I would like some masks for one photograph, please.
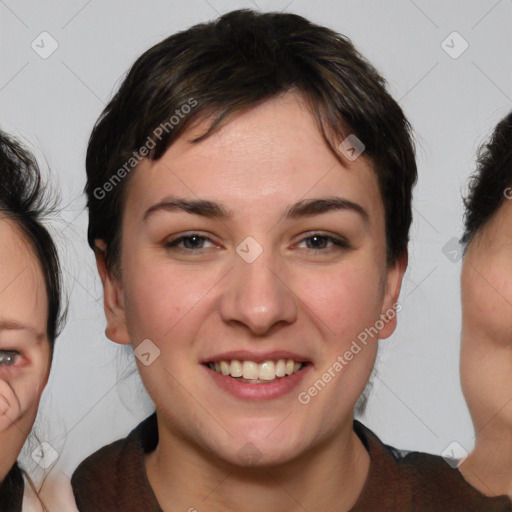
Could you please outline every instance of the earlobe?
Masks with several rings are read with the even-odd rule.
[[[381,314],[381,319],[384,325],[380,331],[379,338],[384,339],[392,335],[396,328],[397,324],[397,313],[401,310],[401,306],[398,301],[404,274],[407,267],[407,263],[408,259],[407,254],[402,254],[388,270],[386,282],[386,287]]]
[[[95,240],[95,252],[97,268],[103,285],[104,303],[104,308],[107,324],[105,331],[106,336],[112,341],[121,344],[130,344],[130,339],[127,332],[123,293],[120,279],[114,276],[108,268],[106,261],[106,244],[101,240]]]

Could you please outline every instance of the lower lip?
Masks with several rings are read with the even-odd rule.
[[[206,365],[202,365],[218,386],[237,398],[248,400],[269,400],[281,397],[289,393],[297,387],[311,367],[308,363],[299,371],[289,376],[283,377],[276,380],[265,383],[254,384],[242,382],[235,378],[221,374],[211,369]]]

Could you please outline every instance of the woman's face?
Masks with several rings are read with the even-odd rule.
[[[462,333],[461,372],[463,390],[477,430],[491,422],[505,422],[512,426],[512,228],[512,201],[506,199],[493,217],[478,233],[467,249],[463,264],[461,280],[463,323]]]
[[[288,94],[241,115],[201,143],[191,144],[186,141],[204,131],[204,123],[178,139],[158,162],[144,161],[138,167],[129,186],[122,228],[121,280],[106,276],[107,335],[117,342],[133,344],[142,379],[157,408],[159,417],[176,438],[233,463],[277,463],[289,460],[324,442],[342,427],[352,429],[352,410],[370,375],[377,348],[377,337],[368,337],[367,344],[352,345],[365,330],[377,324],[383,338],[392,333],[396,321],[383,322],[380,315],[392,308],[399,291],[403,265],[387,267],[384,211],[376,176],[364,156],[342,166],[326,145],[311,114],[296,95]],[[324,384],[319,391],[308,391],[320,378]]]
[[[50,363],[50,345],[46,333],[48,306],[45,282],[39,263],[32,249],[18,226],[3,216],[0,220],[0,394],[0,450],[3,456],[11,452],[13,456],[12,463],[16,460],[19,451],[31,429],[36,415],[41,394],[47,381]]]

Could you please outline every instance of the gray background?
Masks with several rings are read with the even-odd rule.
[[[442,248],[462,232],[462,197],[479,143],[512,107],[512,78],[510,67],[512,1],[508,0],[454,1],[397,0],[391,1],[246,1],[208,0],[135,2],[84,0],[35,2],[0,0],[0,127],[24,138],[41,159],[44,154],[53,173],[58,175],[64,210],[51,224],[62,252],[66,287],[70,300],[68,323],[58,342],[50,381],[41,405],[36,431],[39,440],[49,442],[60,455],[53,471],[70,475],[80,460],[99,447],[126,434],[152,410],[133,368],[131,352],[106,340],[101,287],[86,240],[87,215],[84,209],[84,154],[92,126],[135,57],[167,35],[236,8],[244,7],[294,12],[349,36],[360,50],[381,71],[415,129],[418,144],[419,182],[415,194],[409,265],[401,297],[403,306],[396,335],[382,342],[378,371],[364,420],[387,444],[440,454],[453,440],[469,450],[473,444],[473,428],[460,390],[458,365],[460,324],[459,283],[460,261],[451,261]],[[453,59],[441,44],[455,30],[469,45],[465,52]],[[45,37],[45,50],[51,49],[49,36],[39,36],[46,30],[59,46],[49,58],[43,58],[30,46]],[[452,53],[461,50],[463,42],[456,37],[447,40]]]

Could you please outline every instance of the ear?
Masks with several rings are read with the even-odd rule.
[[[123,292],[120,279],[115,277],[107,267],[106,258],[106,244],[101,240],[95,240],[95,255],[97,268],[102,282],[104,295],[104,309],[107,322],[105,333],[110,340],[120,344],[130,344],[130,339],[127,331]]]
[[[388,267],[387,275],[385,285],[384,297],[381,314],[381,319],[384,325],[379,334],[379,339],[384,339],[389,337],[395,331],[397,324],[397,314],[402,309],[402,305],[398,301],[404,274],[407,267],[408,257],[406,252],[395,260],[392,266]]]

